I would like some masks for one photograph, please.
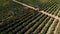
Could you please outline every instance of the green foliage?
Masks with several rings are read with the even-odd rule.
[[[7,0],[0,0],[0,6],[6,7],[5,6],[9,5],[9,1]]]
[[[53,34],[56,26],[57,26],[57,25],[59,21],[60,20],[56,20],[54,23],[54,25],[52,26],[49,34]]]
[[[6,16],[10,15],[17,16],[21,15],[30,10],[31,12],[31,9],[29,9],[19,4],[15,3],[11,0],[0,0],[0,19],[8,18]]]
[[[51,25],[54,19],[53,19],[54,18],[48,17],[46,15],[44,16],[44,14],[40,14],[38,15],[38,13],[35,13],[35,12],[34,13],[32,9],[29,9],[30,8],[25,7],[12,1],[12,0],[0,0],[0,20],[2,20],[6,18],[10,15],[10,16],[13,16],[13,18],[11,18],[9,20],[4,21],[4,23],[6,26],[5,26],[6,30],[3,31],[2,33],[8,32],[9,31],[9,32],[11,34],[11,33],[17,32],[19,30],[22,30],[18,32],[21,33],[27,31],[27,33],[31,33],[31,32],[34,32],[35,34],[40,32],[41,34],[45,34]],[[49,9],[50,13],[51,13],[52,10],[52,13],[54,13],[53,11],[55,10],[51,9],[52,8],[54,7],[52,5],[54,4],[52,0],[16,0],[27,4],[34,7],[39,7],[41,10],[42,8],[46,10]],[[31,12],[25,15],[22,18],[19,18],[17,17],[17,19],[14,18],[14,17],[16,17],[16,16],[20,16],[30,11]],[[55,27],[56,27],[58,21],[55,22],[54,26],[52,27],[51,34],[52,34]],[[60,16],[60,12],[58,13],[58,11],[57,10],[55,14],[57,14],[58,13],[58,16]],[[7,27],[11,26],[11,29]],[[12,27],[13,24],[15,25]],[[55,0],[54,2],[56,2]],[[32,28],[30,29],[30,27]],[[0,29],[2,31],[4,28],[2,30]],[[7,28],[9,29],[7,30]],[[29,31],[28,29],[30,29]],[[9,31],[10,29],[11,31]],[[33,15],[33,14],[35,14]],[[19,19],[17,20],[17,19]],[[55,6],[55,5],[54,6]],[[51,6],[52,6],[52,7]],[[51,8],[50,8],[51,7]],[[50,9],[49,8],[50,8]],[[47,18],[46,18],[47,17]],[[36,19],[36,20],[35,20]],[[34,20],[34,21],[33,20]],[[14,22],[13,22],[14,21]],[[12,23],[11,22],[12,22]],[[31,23],[30,23],[31,22]],[[7,25],[6,24],[7,24]],[[35,25],[34,24],[35,24]],[[34,25],[34,26],[33,25]],[[32,26],[33,26],[33,27]],[[38,28],[37,27],[38,27]],[[16,29],[15,29],[16,28]],[[37,29],[36,28],[37,28]],[[13,29],[14,29],[14,30]],[[36,29],[36,30],[35,29]],[[28,31],[27,30],[28,30]]]
[[[52,17],[47,23],[44,28],[43,28],[39,34],[45,34],[52,23],[54,19]]]
[[[60,11],[59,9],[58,15],[60,18]]]

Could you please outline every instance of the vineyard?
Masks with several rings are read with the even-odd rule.
[[[59,34],[60,33],[60,1],[59,0],[15,0],[18,1],[18,2],[15,2],[13,0],[0,0],[0,34]],[[43,10],[43,12],[38,12],[37,10],[33,10],[32,8],[28,8],[26,5],[34,7],[34,8],[39,8],[40,11],[42,11]],[[21,2],[21,4],[18,3],[18,2]],[[24,4],[26,4],[24,7]],[[24,4],[22,4],[23,2]],[[50,16],[49,16],[50,15]]]

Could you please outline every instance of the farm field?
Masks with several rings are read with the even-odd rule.
[[[0,34],[59,34],[60,33],[60,1],[59,0],[0,0]],[[35,10],[36,8],[39,8],[37,10]],[[32,8],[33,7],[33,8]],[[34,9],[33,9],[34,8]],[[38,10],[39,9],[39,10]]]
[[[60,30],[60,22],[58,28],[57,26],[56,34],[59,34]]]

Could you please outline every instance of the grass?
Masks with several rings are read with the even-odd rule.
[[[42,8],[42,7],[45,3],[45,5],[50,1],[48,0],[29,0],[31,1],[27,0],[16,0],[24,3],[25,3],[31,6],[36,7]]]
[[[5,17],[9,15],[16,16],[18,16],[23,14],[28,11],[31,11],[31,9],[25,7],[16,3],[15,3],[11,0],[0,0],[0,20],[5,19],[3,18],[7,18]]]

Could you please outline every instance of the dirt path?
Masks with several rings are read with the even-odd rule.
[[[42,11],[38,11],[40,12],[47,15],[52,17],[56,19],[59,19],[60,21],[60,17],[50,14],[46,12],[45,13],[43,9]],[[33,7],[23,3],[19,2],[15,0],[13,0],[13,1],[22,5],[26,7],[30,8],[34,10],[35,10],[37,9]]]
[[[59,27],[60,21],[59,21],[55,29],[54,34],[56,34],[57,28]]]
[[[41,11],[39,11],[39,12],[49,16],[59,20],[59,22],[56,27],[54,33],[55,34],[60,22],[60,17],[53,15],[48,13],[43,10]],[[19,2],[15,0],[13,0],[13,1],[22,5],[26,7],[30,8],[34,10],[35,10],[37,9],[33,7],[23,3]],[[49,29],[48,34],[50,31],[51,27],[50,29],[49,27]],[[51,26],[55,23],[54,22],[54,20],[52,25],[50,26],[53,27]]]
[[[46,34],[50,34],[51,30],[51,29],[53,26],[56,20],[57,19],[55,19],[49,28]]]
[[[24,6],[32,9],[35,10],[35,8],[23,3],[19,2],[15,0],[12,0],[15,2],[20,4]]]

